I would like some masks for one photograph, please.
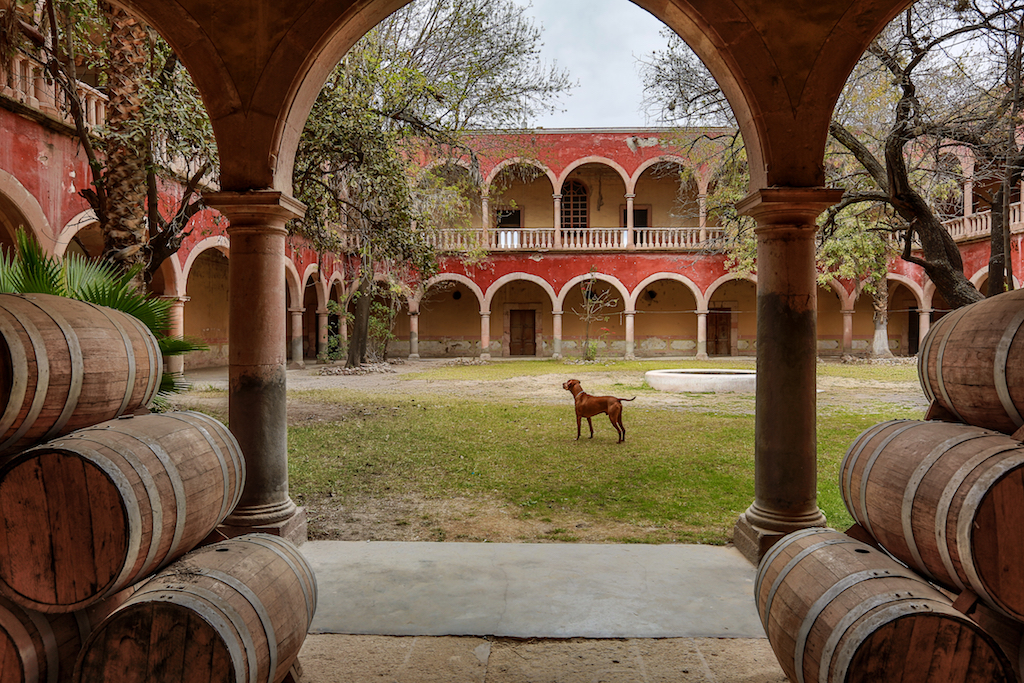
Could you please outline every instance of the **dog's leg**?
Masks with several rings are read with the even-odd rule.
[[[625,439],[625,430],[622,424],[622,411],[621,406],[613,406],[608,412],[609,419],[618,436],[618,443],[622,443]]]
[[[577,435],[576,440],[578,441],[580,437],[581,427],[581,416],[578,412],[576,415],[577,429]]]
[[[588,424],[590,429],[590,438],[593,438],[594,433],[593,428],[591,417],[587,417]]]

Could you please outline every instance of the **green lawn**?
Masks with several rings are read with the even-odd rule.
[[[595,418],[595,438],[590,441],[585,421],[581,441],[573,441],[574,419],[567,406],[539,405],[405,393],[388,397],[342,390],[294,393],[302,401],[342,403],[348,407],[345,419],[289,429],[290,486],[293,496],[309,505],[412,494],[425,499],[465,498],[497,501],[524,518],[562,515],[635,524],[637,531],[616,541],[727,543],[736,518],[753,500],[753,417],[748,410],[716,410],[709,394],[707,411],[662,409],[636,404],[626,411],[627,442],[619,445],[604,415]],[[833,527],[846,528],[851,522],[838,492],[838,466],[847,448],[861,431],[879,422],[900,417],[921,418],[920,413],[891,408],[882,401],[872,401],[861,407],[833,408],[819,411],[819,503]],[[397,378],[501,380],[529,374],[577,374],[608,369],[641,371],[663,367],[680,367],[681,363],[638,362],[568,367],[557,361],[531,361],[444,368]],[[818,374],[889,382],[917,380],[914,366],[900,367],[820,365]]]

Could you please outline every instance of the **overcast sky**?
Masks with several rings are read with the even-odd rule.
[[[528,10],[542,29],[543,59],[569,71],[572,78],[579,83],[570,96],[562,98],[562,106],[566,111],[545,116],[534,124],[548,128],[589,127],[630,127],[657,124],[656,120],[648,120],[638,108],[643,94],[635,57],[665,47],[667,40],[659,35],[664,23],[628,0],[532,0],[532,7]]]

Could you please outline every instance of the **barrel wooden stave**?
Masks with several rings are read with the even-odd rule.
[[[755,592],[757,606],[768,638],[784,671],[792,681],[815,682],[894,681],[942,683],[1015,680],[1011,666],[994,641],[976,625],[951,607],[950,599],[881,552],[831,529],[813,529],[794,533],[782,539],[765,556],[758,568]]]
[[[134,411],[149,404],[157,392],[162,371],[162,360],[156,339],[140,321],[122,312],[70,299],[42,294],[20,295],[0,294],[0,394],[8,398],[0,406],[0,455],[12,453],[44,440]]]
[[[849,513],[891,554],[941,585],[958,592],[969,588],[992,606],[1019,620],[1024,620],[1024,518],[1024,444],[995,431],[953,423],[900,421],[879,424],[863,433],[850,448],[840,468],[841,491]]]
[[[1011,434],[1024,424],[1024,333],[1019,329],[1024,323],[1024,290],[1015,290],[991,297],[952,312],[934,323],[923,341],[919,355],[919,377],[926,396],[948,410],[963,422]]]
[[[225,426],[203,414],[186,411],[117,419],[73,433],[15,456],[0,467],[0,512],[8,522],[0,527],[0,592],[19,604],[42,612],[65,612],[84,608],[158,570],[200,543],[236,506],[244,487],[245,465],[237,443]]]
[[[75,673],[75,681],[112,680],[109,676],[116,671],[118,681],[125,683],[171,680],[192,683],[215,681],[278,683],[283,680],[298,655],[313,617],[317,598],[315,576],[305,559],[287,540],[263,534],[249,534],[195,550],[154,577],[94,631],[80,656]]]
[[[86,640],[94,627],[130,596],[134,589],[128,589],[82,612],[63,614],[46,614],[24,609],[0,595],[0,681],[15,683],[65,683],[71,680],[75,664]]]

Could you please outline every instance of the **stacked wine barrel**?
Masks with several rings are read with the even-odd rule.
[[[936,322],[924,340],[918,360],[919,378],[931,405],[926,421],[896,420],[870,427],[853,442],[841,464],[839,481],[844,503],[857,524],[845,534],[825,529],[804,530],[785,537],[761,560],[755,597],[766,632],[786,674],[794,681],[1022,681],[1024,654],[1024,442],[1024,291],[1018,289],[960,309]]]
[[[6,399],[0,414],[0,598],[0,681],[47,682],[73,681],[282,681],[297,657],[316,604],[315,577],[298,550],[282,539],[256,534],[209,545],[203,544],[239,502],[245,481],[245,463],[236,440],[223,424],[205,415],[187,411],[156,414],[145,411],[157,391],[163,365],[154,336],[134,318],[104,307],[46,295],[0,295],[0,391]]]

